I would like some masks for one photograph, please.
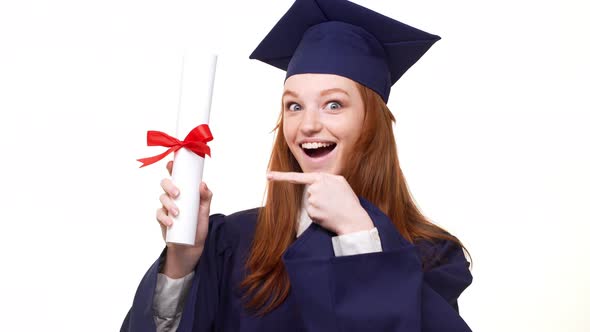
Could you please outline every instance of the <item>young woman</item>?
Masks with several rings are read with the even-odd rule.
[[[324,331],[471,331],[458,314],[457,298],[472,280],[460,241],[430,222],[421,214],[412,200],[399,164],[392,128],[393,116],[386,106],[390,87],[438,38],[344,0],[297,0],[251,56],[287,71],[277,131],[269,163],[266,206],[228,215],[208,215],[212,194],[203,182],[200,187],[201,201],[195,247],[169,245],[142,280],[132,306],[122,326],[122,331]],[[172,222],[169,214],[179,213],[173,199],[179,195],[178,188],[169,180],[163,180],[162,208],[156,213],[164,234]]]

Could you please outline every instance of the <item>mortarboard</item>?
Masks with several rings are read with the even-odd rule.
[[[387,102],[391,86],[440,38],[405,24],[346,0],[297,0],[267,35],[249,57],[256,59],[286,71],[286,78],[296,74],[309,73],[335,74],[349,78],[375,91]]]

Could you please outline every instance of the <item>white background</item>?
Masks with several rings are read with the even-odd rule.
[[[1,1],[0,6],[0,141],[1,164],[0,314],[3,331],[118,331],[142,276],[164,246],[155,219],[165,161],[141,170],[136,159],[161,153],[162,148],[145,148],[145,132],[150,129],[174,133],[182,48],[190,39],[220,54],[210,124],[216,139],[211,144],[213,157],[206,160],[204,178],[215,193],[212,212],[230,213],[262,204],[265,170],[273,136],[271,131],[278,116],[284,73],[247,57],[290,5],[292,0],[208,1],[105,0],[101,1]],[[425,214],[463,240],[474,258],[474,282],[460,298],[461,313],[474,331],[590,331],[590,270],[588,266],[590,174],[588,97],[590,68],[588,6],[582,1],[397,1],[357,0],[362,4],[443,38],[393,87],[389,105],[398,121],[395,130],[402,166],[415,199]]]

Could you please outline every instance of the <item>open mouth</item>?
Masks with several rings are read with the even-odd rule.
[[[328,154],[336,147],[336,143],[305,143],[300,145],[306,155],[312,158],[319,158],[324,156]]]

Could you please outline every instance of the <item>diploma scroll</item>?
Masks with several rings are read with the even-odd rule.
[[[180,99],[178,111],[176,137],[185,137],[192,129],[201,124],[208,124],[213,90],[217,56],[212,54],[206,54],[190,48],[184,53],[180,93]],[[194,245],[195,236],[198,222],[198,212],[200,201],[199,188],[202,178],[204,163],[204,158],[183,147],[174,153],[174,164],[172,174],[172,180],[180,191],[180,195],[176,198],[175,203],[179,211],[179,216],[173,217],[173,225],[167,229],[166,242],[190,245]]]

